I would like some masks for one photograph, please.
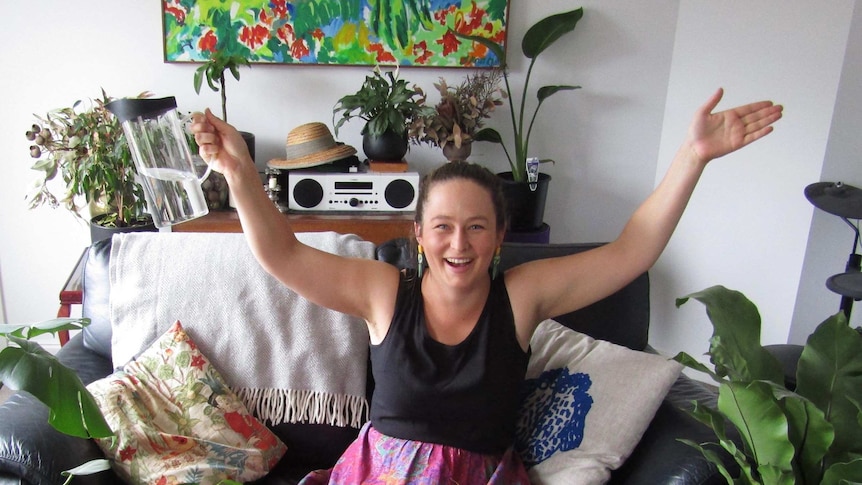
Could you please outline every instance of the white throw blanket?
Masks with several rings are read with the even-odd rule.
[[[274,424],[303,422],[358,427],[367,420],[366,375],[369,337],[363,320],[314,305],[290,290],[263,270],[252,254],[243,234],[151,233],[132,233],[114,236],[110,263],[113,365],[118,368],[145,349],[178,319],[253,414]],[[325,251],[353,257],[374,258],[375,245],[352,235],[329,233],[298,233],[300,241]],[[345,291],[336,278],[332,283],[332,291]]]

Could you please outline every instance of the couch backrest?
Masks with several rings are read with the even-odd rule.
[[[83,342],[84,346],[111,361],[111,343],[112,331],[110,315],[110,288],[109,267],[111,248],[111,238],[95,242],[89,249],[83,275],[83,288],[82,315],[91,319],[91,324],[83,330]]]
[[[605,340],[637,350],[646,349],[649,329],[649,276],[645,273],[620,291],[588,307],[555,318],[560,323],[598,339]],[[111,359],[110,284],[109,271],[111,240],[107,239],[93,244],[89,250],[83,276],[83,302],[82,315],[91,319],[91,325],[83,330],[84,346],[106,358]],[[567,255],[599,247],[601,243],[544,244],[508,243],[503,245],[501,266],[506,269],[531,260]],[[415,254],[409,239],[401,238],[382,243],[377,249],[377,258],[402,268],[415,267]]]

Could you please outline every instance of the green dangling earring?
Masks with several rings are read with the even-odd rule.
[[[425,266],[425,260],[423,248],[420,243],[417,247],[417,276],[421,279],[423,275]]]
[[[501,257],[501,248],[499,245],[496,251],[492,261],[491,270],[491,280],[495,279],[499,274],[500,269],[499,268]]]

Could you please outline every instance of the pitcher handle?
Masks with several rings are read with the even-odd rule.
[[[206,165],[206,169],[204,174],[198,179],[200,183],[202,183],[207,179],[210,174],[212,170],[211,166],[204,160],[204,162]]]

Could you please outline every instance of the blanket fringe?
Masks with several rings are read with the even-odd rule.
[[[369,408],[367,400],[364,396],[341,395],[309,390],[239,388],[233,390],[252,414],[259,419],[275,425],[286,423],[301,423],[326,424],[334,426],[360,428],[368,420]]]

